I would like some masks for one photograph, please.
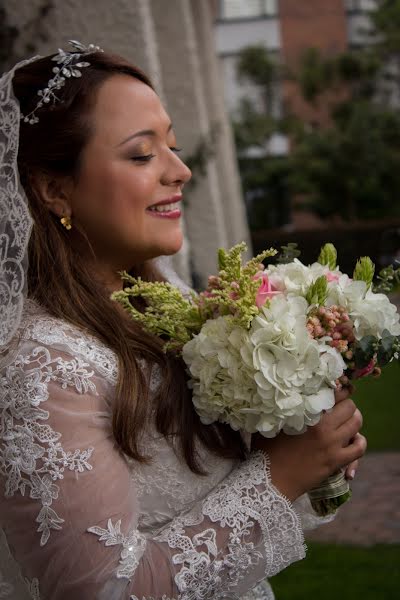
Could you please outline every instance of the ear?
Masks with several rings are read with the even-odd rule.
[[[36,186],[44,203],[50,211],[59,217],[67,216],[71,216],[72,214],[70,199],[72,190],[72,183],[70,179],[66,177],[57,177],[52,175],[42,174],[36,177]]]

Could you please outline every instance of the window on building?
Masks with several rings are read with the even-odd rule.
[[[352,12],[367,12],[376,10],[378,4],[378,0],[345,0],[345,4],[347,11]]]
[[[278,10],[278,0],[221,0],[221,6],[220,15],[222,19],[233,19],[256,18],[276,15]]]

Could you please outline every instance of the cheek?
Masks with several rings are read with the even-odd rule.
[[[143,214],[146,208],[151,201],[152,191],[151,181],[147,174],[138,170],[134,171],[131,165],[116,166],[104,165],[99,164],[96,169],[88,171],[78,187],[76,199],[76,214],[81,216],[84,221],[90,220],[94,223],[104,222],[109,223],[125,223],[133,218],[138,219],[140,214]]]

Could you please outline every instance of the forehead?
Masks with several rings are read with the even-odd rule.
[[[98,91],[93,113],[94,137],[112,143],[118,144],[124,138],[140,130],[151,129],[163,136],[170,123],[170,120],[157,95],[150,87],[141,81],[127,75],[115,75],[104,82]]]

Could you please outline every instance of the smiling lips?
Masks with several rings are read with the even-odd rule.
[[[182,199],[182,195],[176,195],[171,197],[154,204],[147,208],[147,211],[156,217],[172,219],[178,219],[181,215],[181,211],[179,207],[179,203]]]

